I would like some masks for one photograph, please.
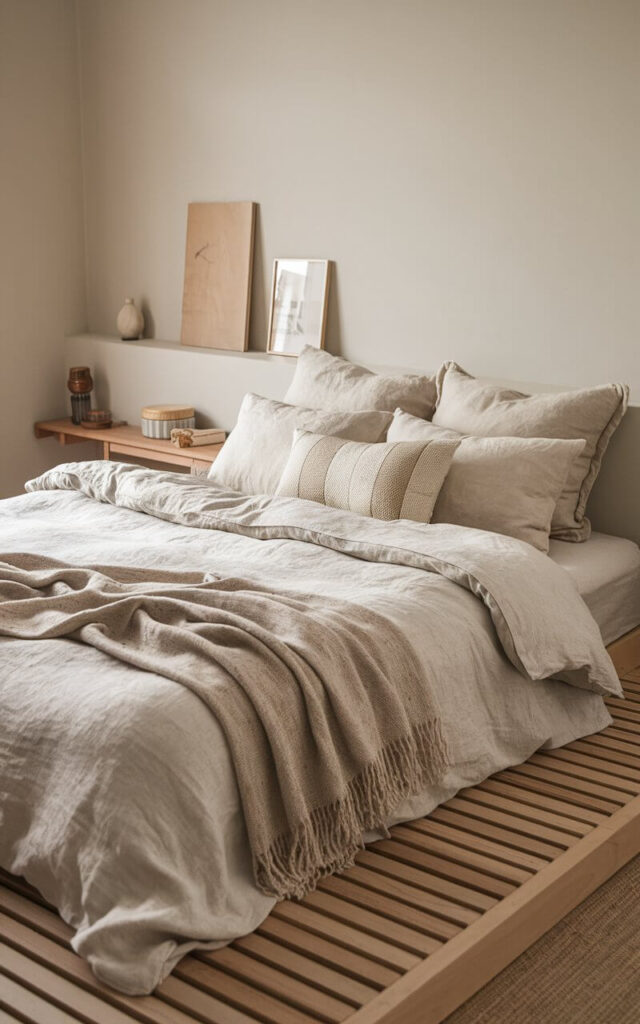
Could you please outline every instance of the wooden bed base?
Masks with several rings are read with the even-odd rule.
[[[504,771],[460,793],[425,818],[392,828],[390,838],[370,845],[344,875],[328,878],[301,902],[281,902],[257,931],[214,953],[200,952],[186,956],[153,996],[128,998],[102,986],[69,947],[71,931],[33,888],[17,878],[0,872],[0,1024],[73,1024],[80,1021],[89,1024],[255,1024],[437,1024],[640,851],[640,627],[609,647],[628,699],[607,701],[615,724],[601,732],[557,750],[535,754],[524,764]]]

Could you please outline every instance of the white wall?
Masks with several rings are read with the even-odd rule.
[[[337,261],[328,335],[328,348],[370,363],[432,367],[453,356],[475,374],[572,385],[624,379],[640,390],[640,247],[640,131],[640,3],[629,0],[276,0],[79,0],[86,188],[89,329],[110,334],[123,297],[131,293],[149,304],[151,332],[163,339],[179,338],[186,213],[189,200],[253,199],[260,204],[251,339],[252,348],[264,348],[272,260],[276,256],[325,256]],[[223,376],[212,388],[211,409],[226,383]],[[242,385],[231,385],[237,403]]]
[[[85,325],[79,105],[76,54],[76,26],[73,0],[0,0],[0,497],[20,492],[25,479],[60,461],[60,451],[47,443],[37,442],[33,436],[32,421],[58,414],[67,407],[64,335]]]

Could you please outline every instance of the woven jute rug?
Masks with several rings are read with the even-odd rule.
[[[446,1020],[445,1024],[640,1024],[640,856],[633,860]]]

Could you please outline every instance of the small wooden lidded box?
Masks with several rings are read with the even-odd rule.
[[[141,413],[141,428],[143,436],[153,438],[170,439],[172,428],[195,428],[195,409],[189,406],[179,405],[152,405],[142,408]]]

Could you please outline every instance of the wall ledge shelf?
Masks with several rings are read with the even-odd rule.
[[[68,334],[65,344],[65,365],[90,365],[95,387],[93,401],[96,407],[110,409],[115,418],[139,423],[141,407],[154,403],[178,403],[195,406],[198,427],[219,427],[229,432],[235,424],[244,394],[255,393],[281,402],[290,384],[296,361],[288,357],[273,356],[263,351],[234,352],[181,345],[178,341],[151,339],[124,342],[119,337],[90,332]]]
[[[85,332],[67,335],[66,340],[70,342],[95,342],[106,343],[131,349],[155,349],[163,351],[180,351],[220,357],[245,358],[253,360],[268,361],[285,359],[290,362],[290,357],[259,350],[248,350],[243,352],[231,350],[207,348],[196,346],[183,345],[177,341],[155,339],[143,339],[136,341],[123,340],[119,337],[89,332]]]

